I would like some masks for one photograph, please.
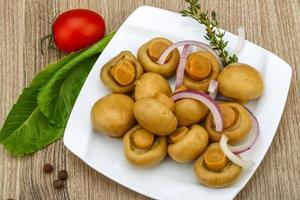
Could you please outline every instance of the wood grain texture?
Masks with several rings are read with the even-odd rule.
[[[292,82],[284,114],[273,142],[265,158],[253,177],[235,199],[300,199],[300,111],[300,2],[296,0],[251,0],[218,0],[214,1],[203,1],[205,9],[214,9],[218,13],[221,27],[234,33],[239,25],[246,27],[247,39],[273,52],[291,64],[293,71]],[[0,63],[1,67],[0,74],[0,87],[1,91],[0,98],[0,120],[2,125],[7,114],[20,93],[38,71],[42,69],[47,63],[56,61],[62,55],[54,51],[47,52],[45,56],[41,56],[39,39],[50,32],[51,26],[46,20],[51,21],[56,14],[68,9],[81,7],[89,8],[102,13],[106,21],[109,31],[117,29],[132,11],[141,5],[150,5],[163,8],[177,12],[184,8],[184,0],[178,0],[62,0],[58,1],[44,0],[0,0]],[[110,180],[89,167],[71,153],[63,146],[62,141],[58,141],[45,149],[31,156],[19,159],[10,156],[1,145],[0,150],[0,199],[12,198],[17,199],[102,199],[106,200],[113,199],[125,200],[130,199],[149,199]],[[57,177],[57,172],[61,169],[68,169],[69,177],[65,190],[53,190],[52,183]],[[55,173],[50,175],[42,173],[42,165],[49,162],[55,166]]]

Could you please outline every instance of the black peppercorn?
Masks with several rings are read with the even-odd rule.
[[[51,164],[48,163],[43,166],[43,171],[46,173],[51,173],[53,170],[53,168]]]
[[[59,170],[58,177],[62,180],[66,180],[68,178],[68,174],[66,170],[61,170],[60,172]]]
[[[58,189],[62,189],[64,186],[64,182],[62,180],[58,179],[53,182],[54,188]]]

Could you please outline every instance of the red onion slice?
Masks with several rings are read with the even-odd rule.
[[[216,80],[212,80],[211,79],[210,84],[208,89],[209,95],[210,96],[214,99],[216,99],[216,97],[218,93],[218,82]]]
[[[175,92],[171,97],[174,101],[185,98],[189,98],[197,100],[201,102],[208,107],[211,112],[213,116],[217,132],[221,132],[223,129],[223,119],[220,108],[217,102],[208,95],[206,93],[195,90],[187,89],[189,90]]]
[[[179,64],[177,69],[176,78],[176,84],[175,89],[176,89],[182,85],[183,84],[183,80],[185,69],[186,60],[189,52],[190,46],[191,45],[187,44],[185,45],[184,45],[180,58]]]
[[[238,30],[238,40],[236,45],[233,51],[232,50],[232,54],[239,54],[240,52],[244,46],[245,42],[245,29],[243,27],[239,27]]]
[[[236,155],[232,152],[228,146],[227,141],[228,143],[228,137],[224,134],[223,134],[220,141],[220,146],[223,152],[229,160],[236,164],[237,165],[243,168],[249,169],[251,167],[255,165],[255,163],[254,162],[250,160],[246,160]]]
[[[259,134],[259,124],[257,119],[253,113],[248,109],[245,107],[248,111],[251,117],[252,121],[252,128],[248,134],[245,139],[244,139],[238,143],[237,142],[234,146],[230,146],[230,149],[233,153],[238,154],[242,153],[248,150],[254,145],[258,138]]]
[[[222,94],[218,94],[216,98],[216,100],[221,101],[230,102],[234,102],[234,100],[229,97],[223,96]]]
[[[177,42],[168,47],[161,55],[157,62],[159,64],[164,64],[165,61],[167,57],[174,49],[182,46],[187,45],[195,46],[201,49],[208,51],[213,54],[216,59],[218,62],[221,68],[223,68],[223,65],[221,60],[219,56],[215,50],[208,45],[205,44],[201,42],[189,40],[185,40],[183,41]]]

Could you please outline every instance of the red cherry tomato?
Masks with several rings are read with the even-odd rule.
[[[68,53],[80,50],[89,46],[104,37],[105,31],[105,24],[103,19],[100,15],[95,12],[85,9],[76,9],[70,10],[65,12],[58,16],[58,18],[54,21],[53,28],[53,34],[55,45],[61,50]]]

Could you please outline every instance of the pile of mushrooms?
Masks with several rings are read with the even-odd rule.
[[[96,101],[91,110],[91,123],[94,131],[116,138],[123,138],[124,154],[129,163],[137,167],[147,168],[156,166],[168,156],[176,163],[185,163],[194,162],[194,169],[195,175],[201,184],[211,187],[224,187],[233,183],[238,177],[243,168],[251,167],[252,162],[244,159],[239,154],[250,149],[258,137],[258,122],[253,113],[241,104],[258,98],[263,94],[264,86],[261,76],[256,69],[246,64],[236,63],[223,67],[217,54],[208,46],[198,42],[188,41],[173,43],[169,40],[164,38],[154,38],[142,45],[137,52],[137,57],[129,51],[124,51],[106,63],[102,68],[100,74],[100,79],[107,88],[111,89],[113,93],[105,96]],[[176,74],[176,89],[172,91],[167,79]],[[196,51],[188,52],[191,45],[198,47]],[[184,46],[180,56],[179,46]],[[212,92],[220,95],[211,95]]]

